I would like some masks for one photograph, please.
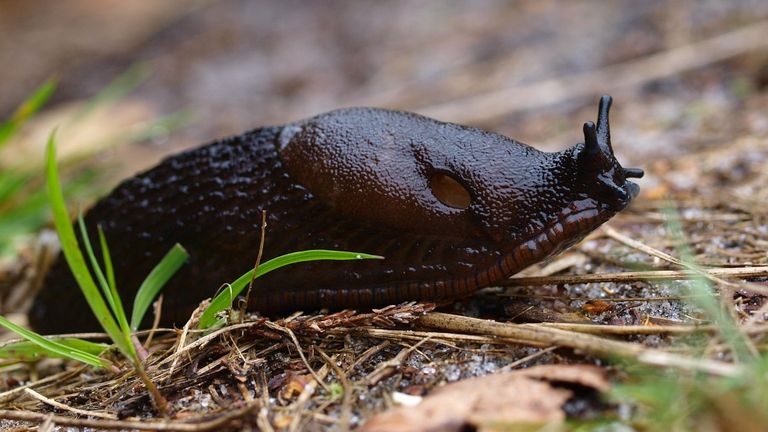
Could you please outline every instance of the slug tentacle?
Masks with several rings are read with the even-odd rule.
[[[383,260],[306,262],[258,278],[248,309],[270,315],[327,308],[371,308],[409,300],[442,301],[461,297],[511,276],[527,266],[569,247],[627,206],[640,189],[626,178],[642,178],[642,169],[622,167],[613,154],[609,126],[610,96],[601,98],[596,122],[584,123],[584,143],[557,153],[546,153],[502,135],[404,112],[371,108],[341,109],[282,126],[261,128],[170,157],[157,166],[126,181],[91,208],[84,219],[93,239],[98,225],[103,226],[115,260],[115,275],[124,299],[132,297],[143,278],[174,243],[181,243],[191,255],[188,263],[165,285],[161,325],[182,325],[200,301],[213,295],[222,283],[231,282],[253,267],[262,209],[267,211],[268,222],[263,261],[290,252],[309,249],[353,250],[384,256]],[[30,323],[40,332],[90,331],[97,327],[64,260],[59,256],[30,312]]]
[[[638,168],[624,168],[624,174],[626,178],[641,178],[644,176],[644,172],[642,169]]]
[[[609,113],[612,102],[611,96],[603,96],[600,100],[598,111],[597,125],[591,121],[584,123],[583,130],[585,138],[585,156],[591,159],[598,159],[603,164],[615,162],[614,154],[611,143],[609,120]]]
[[[584,148],[584,158],[594,159],[602,157],[603,153],[601,147],[598,142],[595,123],[590,121],[584,123],[583,127],[583,131],[585,139]]]
[[[601,97],[599,104],[597,123],[597,142],[604,153],[613,155],[613,151],[611,143],[609,120],[609,113],[612,103],[612,97],[605,95]]]
[[[606,95],[600,99],[598,110],[597,124],[590,121],[584,123],[583,129],[585,140],[582,148],[578,148],[577,153],[580,169],[580,174],[584,187],[595,190],[590,194],[601,203],[614,211],[619,211],[628,205],[631,200],[639,193],[639,187],[634,183],[627,181],[627,178],[641,178],[644,173],[642,169],[636,168],[623,168],[615,157],[611,142],[609,119],[609,113],[613,99]]]

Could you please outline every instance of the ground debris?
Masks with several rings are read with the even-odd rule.
[[[609,387],[605,371],[592,365],[553,365],[549,366],[538,366],[512,372],[494,374],[463,380],[437,389],[416,406],[396,408],[376,416],[369,420],[361,430],[367,432],[448,431],[479,430],[483,431],[508,430],[517,427],[562,423],[566,417],[563,406],[574,394],[576,386],[579,390],[606,391]]]

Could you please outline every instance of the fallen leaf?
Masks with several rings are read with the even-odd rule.
[[[591,315],[595,315],[603,313],[612,309],[614,304],[601,300],[591,300],[582,305],[582,311],[587,314]]]
[[[562,405],[574,395],[573,391],[557,385],[564,383],[605,392],[610,386],[602,369],[589,365],[545,365],[511,372],[472,378],[449,384],[432,392],[418,406],[394,408],[370,419],[360,430],[368,432],[450,431],[475,430],[510,430],[511,425],[531,425],[563,422],[565,418]]]
[[[309,374],[300,374],[290,371],[286,373],[286,382],[284,386],[280,391],[280,397],[284,400],[292,400],[300,395],[308,384],[314,381],[314,378]]]

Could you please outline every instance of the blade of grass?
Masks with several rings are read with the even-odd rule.
[[[40,86],[20,105],[8,120],[0,124],[0,149],[14,135],[18,128],[41,109],[55,91],[57,83],[55,79],[51,78]]]
[[[78,361],[97,367],[105,367],[109,364],[104,360],[94,355],[76,348],[64,345],[60,343],[49,340],[34,332],[24,328],[8,320],[4,317],[0,315],[0,325],[26,339],[33,343],[62,357]]]
[[[199,328],[207,328],[216,322],[216,315],[230,306],[233,299],[239,295],[248,284],[252,278],[257,278],[272,271],[288,265],[309,261],[330,260],[384,259],[380,256],[355,252],[324,250],[308,250],[286,254],[272,259],[259,265],[258,269],[254,275],[253,268],[230,284],[230,287],[217,295],[203,313],[200,319]]]
[[[15,193],[23,188],[31,178],[31,174],[14,172],[13,170],[5,169],[0,178],[0,206],[5,206],[5,201],[13,197]]]
[[[153,269],[141,285],[135,297],[132,313],[131,323],[131,327],[134,331],[137,330],[146,312],[154,299],[165,284],[187,260],[189,255],[181,245],[175,244],[157,265]]]
[[[114,79],[89,100],[82,110],[78,112],[72,120],[73,124],[81,120],[98,107],[108,106],[110,104],[121,99],[142,83],[149,75],[150,70],[146,62],[140,62],[131,66]]]
[[[35,360],[41,357],[56,358],[69,358],[44,348],[30,341],[19,341],[0,347],[0,358],[9,358],[27,360]],[[48,340],[63,345],[68,348],[78,350],[96,356],[98,356],[111,346],[88,341],[83,339],[71,338],[51,339],[45,338]]]
[[[37,194],[33,194],[27,201],[23,201],[18,205],[13,204],[9,207],[0,209],[0,255],[4,252],[14,252],[14,246],[19,239],[32,234],[41,226],[47,222],[45,210],[45,198],[43,194],[38,199]],[[19,195],[23,194],[22,190]]]
[[[100,285],[105,298],[113,313],[116,317],[116,303],[104,274],[100,266],[93,250],[92,244],[86,228],[84,220],[81,212],[79,212],[77,220],[78,227],[80,231],[83,245],[87,256],[90,262],[93,272],[96,276],[96,279]]]
[[[670,202],[663,210],[666,221],[666,226],[672,238],[678,246],[676,248],[680,257],[690,268],[695,269],[697,274],[691,277],[692,284],[690,289],[695,304],[702,309],[707,316],[716,323],[724,340],[731,348],[735,357],[741,361],[748,362],[755,359],[754,351],[750,347],[750,342],[746,335],[740,331],[739,327],[733,318],[722,306],[718,301],[718,297],[714,291],[711,281],[702,276],[704,272],[696,263],[684,237],[682,226],[677,212],[674,206]]]
[[[93,270],[102,289],[103,294],[106,299],[121,331],[126,339],[130,339],[130,330],[125,312],[123,308],[121,299],[115,285],[109,283],[94,253],[91,241],[81,212],[78,216],[78,224],[85,249]],[[108,247],[106,240],[99,230],[103,253],[105,251],[104,247]],[[106,248],[106,256],[109,256],[109,252]],[[114,282],[114,275],[111,280]],[[110,268],[111,266],[111,256],[110,258]]]
[[[63,254],[91,309],[105,331],[125,356],[135,361],[137,357],[135,348],[131,342],[121,331],[107,307],[90,273],[77,241],[74,230],[70,221],[58,175],[56,159],[55,131],[50,134],[47,146],[46,176],[48,193],[54,219],[54,223],[60,239]]]
[[[97,227],[104,264],[104,269],[106,273],[108,283],[111,289],[115,292],[114,297],[119,300],[119,296],[116,290],[116,284],[112,260],[108,245],[104,234],[101,226],[99,224]]]
[[[147,125],[132,135],[130,139],[131,142],[138,142],[154,140],[168,135],[192,123],[196,116],[192,111],[186,110],[181,110],[153,120]]]
[[[48,214],[49,204],[46,194],[44,182],[39,183],[37,178],[31,174],[16,174],[22,181],[16,185],[0,203],[0,256],[14,252],[14,244],[20,239],[38,232],[40,228],[48,223],[49,219]],[[81,195],[88,187],[88,183],[92,184],[93,177],[91,171],[81,172],[69,181],[65,188],[65,193]],[[6,173],[2,172],[0,177],[5,177]],[[2,180],[0,180],[0,190],[2,186]]]

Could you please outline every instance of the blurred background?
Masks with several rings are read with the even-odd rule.
[[[647,199],[673,192],[701,193],[702,181],[730,186],[751,198],[766,198],[757,181],[765,165],[768,128],[768,4],[765,0],[693,1],[516,1],[282,1],[224,0],[220,1],[0,0],[0,119],[21,119],[0,150],[0,168],[38,174],[45,140],[52,128],[58,126],[62,163],[70,173],[92,172],[100,181],[84,180],[90,195],[104,193],[119,180],[153,164],[166,154],[263,125],[281,124],[343,106],[365,105],[410,110],[444,120],[485,127],[546,150],[558,150],[582,140],[581,123],[595,118],[598,96],[607,93],[614,96],[612,130],[619,159],[628,166],[642,166],[650,174],[641,182]],[[46,99],[32,117],[23,115],[41,87]],[[702,179],[698,174],[709,169],[717,174]],[[714,152],[711,157],[684,158]]]

